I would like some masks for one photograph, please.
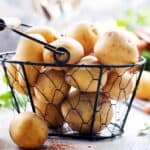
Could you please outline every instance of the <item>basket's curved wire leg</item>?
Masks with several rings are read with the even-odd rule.
[[[145,64],[140,65],[142,66],[138,66],[141,68],[139,70],[140,72],[135,85],[131,98],[130,102],[128,106],[128,108],[123,121],[121,128],[122,132],[124,129],[124,128],[128,115],[132,105],[133,100],[135,96],[138,85],[143,71],[144,69]]]
[[[97,92],[96,92],[95,103],[94,103],[94,107],[93,107],[93,114],[92,114],[91,126],[90,126],[90,135],[92,135],[93,134],[93,127],[94,127],[95,115],[96,115],[97,104],[98,104],[98,97],[99,97],[100,86],[101,86],[101,78],[102,78],[103,70],[101,67],[99,67],[99,78],[98,78],[98,83],[97,83]],[[92,137],[92,136],[91,137]]]
[[[20,113],[20,109],[16,98],[14,92],[13,88],[10,83],[7,71],[7,69],[5,64],[5,60],[2,61],[2,66],[4,70],[6,77],[8,81],[9,86],[13,97],[16,108],[17,112]]]
[[[26,86],[28,92],[31,105],[33,113],[34,112],[36,112],[33,101],[30,89],[29,87],[30,87],[27,76],[25,69],[25,66],[22,64],[20,64],[21,67],[24,75]]]

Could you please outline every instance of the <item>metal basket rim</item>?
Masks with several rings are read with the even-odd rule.
[[[139,61],[135,63],[131,64],[121,65],[112,65],[96,64],[93,65],[89,64],[67,64],[69,63],[65,64],[49,63],[43,62],[39,62],[25,61],[9,60],[8,60],[3,56],[7,56],[10,55],[15,54],[15,51],[10,52],[8,51],[9,52],[4,52],[0,53],[0,63],[4,63],[4,62],[16,64],[29,65],[36,65],[47,66],[64,67],[91,67],[106,68],[124,68],[129,67],[140,66],[146,63],[146,59],[142,56],[139,57]]]

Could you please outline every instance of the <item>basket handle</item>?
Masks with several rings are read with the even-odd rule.
[[[68,62],[70,58],[70,54],[68,50],[66,48],[62,47],[58,47],[52,46],[52,45],[39,40],[28,35],[16,29],[21,26],[30,27],[31,27],[31,26],[24,24],[20,23],[22,22],[16,19],[16,20],[10,19],[13,21],[5,21],[4,19],[0,18],[0,31],[2,31],[7,28],[8,29],[24,37],[39,43],[43,45],[44,45],[44,47],[48,50],[52,51],[53,53],[54,58],[56,62],[56,64],[60,64],[58,65],[64,64]],[[66,57],[64,57],[62,58],[58,56],[62,55]],[[9,24],[6,23],[9,22]]]
[[[15,17],[2,17],[4,18],[0,18],[0,23],[5,24],[5,26],[12,27],[12,28],[16,28],[16,29],[20,27],[21,25],[21,20],[19,18]],[[5,29],[5,27],[0,27],[0,31]]]

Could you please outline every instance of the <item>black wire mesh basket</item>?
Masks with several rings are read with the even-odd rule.
[[[33,111],[48,123],[49,129],[49,137],[56,136],[74,138],[80,139],[97,140],[111,138],[121,135],[124,131],[124,127],[131,107],[142,72],[144,68],[145,61],[144,57],[140,57],[138,62],[134,64],[122,65],[103,65],[97,64],[93,65],[81,63],[79,64],[67,64],[70,56],[66,48],[57,48],[41,41],[35,39],[13,28],[8,28],[11,30],[29,39],[44,45],[48,49],[53,51],[56,63],[31,62],[27,61],[18,61],[10,59],[15,55],[15,52],[6,52],[0,54],[0,60],[6,77],[7,77],[9,85],[13,98],[12,103],[16,111],[19,113],[26,111]],[[34,77],[34,72],[38,72],[38,77],[35,84],[30,83],[30,78]],[[117,74],[113,71],[117,69],[121,69],[124,71],[120,74]],[[57,56],[62,54],[67,56],[62,61]],[[77,76],[81,71],[84,75],[88,80],[84,80],[82,76]],[[104,86],[104,80],[109,81],[109,86]],[[20,100],[24,99],[25,104],[22,108]],[[63,72],[55,68],[65,68]],[[31,68],[32,72],[28,73],[27,68]],[[2,21],[2,27],[7,27]],[[16,75],[20,78],[21,83],[20,84]],[[105,74],[108,74],[107,80],[106,78]],[[81,82],[84,86],[80,86]]]

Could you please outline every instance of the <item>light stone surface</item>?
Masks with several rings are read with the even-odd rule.
[[[140,129],[144,127],[144,123],[148,123],[149,120],[150,122],[150,116],[146,115],[139,111],[133,108],[132,108],[128,118],[127,123],[125,127],[125,133],[120,137],[114,139],[98,141],[92,141],[94,142],[89,141],[79,140],[75,140],[59,138],[52,138],[47,140],[44,146],[45,147],[40,149],[43,150],[47,150],[49,146],[54,148],[57,145],[64,145],[64,150],[68,150],[66,145],[70,145],[70,147],[74,147],[70,150],[101,150],[99,149],[106,150],[150,150],[150,135],[149,135],[142,137],[137,136],[138,133]],[[0,150],[17,150],[18,148],[13,143],[9,136],[9,132],[8,128],[9,126],[10,120],[12,120],[15,115],[15,113],[9,110],[5,109],[0,109]]]

